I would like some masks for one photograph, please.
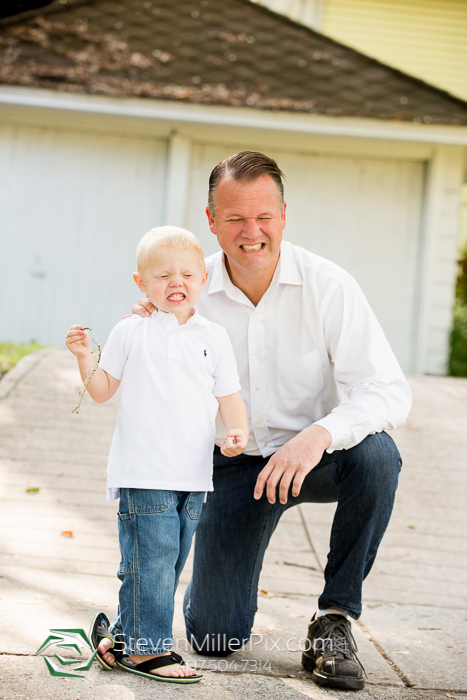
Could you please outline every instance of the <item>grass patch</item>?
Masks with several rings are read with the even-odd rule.
[[[13,343],[0,343],[0,376],[1,376],[10,370],[21,358],[30,353],[43,348],[44,346],[35,341],[27,344]]]

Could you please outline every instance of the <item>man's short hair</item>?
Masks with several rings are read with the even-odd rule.
[[[185,250],[189,248],[195,249],[198,253],[203,273],[205,270],[205,258],[203,249],[200,242],[196,236],[189,231],[179,227],[167,225],[153,228],[143,236],[138,245],[136,255],[138,272],[141,273],[147,266],[150,254],[154,249],[161,248],[165,249],[170,248],[174,248],[178,250]]]
[[[220,163],[212,170],[209,181],[208,204],[209,211],[214,214],[216,208],[215,195],[219,183],[224,176],[228,176],[236,181],[247,182],[252,182],[264,175],[270,176],[276,184],[282,210],[284,206],[284,188],[282,180],[285,176],[279,167],[276,161],[262,153],[253,151],[241,151],[231,156]]]

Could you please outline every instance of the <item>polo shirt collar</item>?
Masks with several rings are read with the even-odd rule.
[[[288,284],[298,286],[303,284],[303,280],[295,258],[291,244],[287,241],[281,241],[281,252],[278,264],[270,287],[275,287],[281,284]],[[207,294],[211,294],[223,291],[225,292],[237,289],[231,281],[225,266],[225,260],[223,252],[221,251],[215,261],[211,274],[211,281]]]
[[[171,318],[175,321],[178,327],[188,326],[194,324],[206,326],[208,325],[208,321],[203,317],[199,313],[198,309],[194,307],[194,312],[192,315],[183,326],[178,326],[178,322],[175,315],[163,311],[159,309],[152,313],[152,317],[159,321],[164,320],[168,320]]]

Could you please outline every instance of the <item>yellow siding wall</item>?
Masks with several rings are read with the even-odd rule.
[[[321,31],[335,39],[353,47],[384,62],[440,87],[462,98],[467,100],[467,0],[325,0]]]

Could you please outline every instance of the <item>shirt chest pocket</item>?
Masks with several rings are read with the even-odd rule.
[[[280,347],[278,349],[278,386],[280,395],[289,399],[301,400],[312,397],[318,394],[323,385],[323,377],[320,359],[319,350],[314,350],[305,354],[297,354]]]

